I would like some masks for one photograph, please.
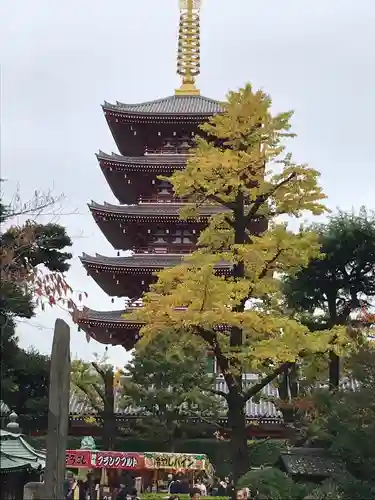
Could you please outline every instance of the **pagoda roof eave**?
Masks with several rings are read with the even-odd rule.
[[[167,97],[141,103],[128,104],[117,101],[113,104],[105,101],[102,107],[104,112],[107,112],[135,118],[141,118],[159,121],[166,119],[178,120],[180,118],[200,121],[200,120],[219,113],[223,111],[223,104],[216,100],[199,95],[173,95]]]
[[[130,269],[149,268],[150,270],[157,269],[161,269],[167,267],[171,267],[180,263],[185,255],[181,254],[135,254],[125,257],[109,257],[98,254],[94,256],[85,253],[84,252],[80,258],[83,265],[97,267],[123,269]]]
[[[135,254],[125,257],[109,257],[98,254],[94,256],[85,253],[84,252],[80,258],[83,265],[89,267],[95,267],[110,271],[120,270],[127,270],[134,271],[138,269],[144,269],[148,272],[153,272],[180,264],[187,255],[185,254],[167,254],[147,253]],[[215,264],[215,269],[224,271],[224,272],[231,269],[231,265],[224,262]]]
[[[108,324],[115,325],[119,328],[141,328],[143,324],[130,319],[125,317],[128,313],[129,315],[137,309],[134,307],[130,307],[126,309],[109,311],[99,311],[84,307],[78,319],[78,324],[94,323],[101,324]]]
[[[184,168],[188,159],[192,155],[186,154],[148,154],[141,156],[125,156],[114,153],[108,154],[99,150],[96,156],[101,167],[103,162],[118,167],[129,168],[133,170],[138,170],[142,168],[151,168],[168,167],[174,170],[179,167]]]
[[[104,311],[97,311],[85,307],[81,312],[77,320],[78,326],[85,331],[88,336],[100,343],[106,345],[119,345],[123,347],[128,351],[133,349],[139,336],[139,332],[143,325],[142,323],[126,318],[126,315],[134,311],[136,307],[130,307],[124,310]]]
[[[186,203],[143,203],[135,205],[115,205],[108,203],[100,204],[92,201],[88,205],[89,209],[93,215],[96,213],[114,219],[124,218],[145,217],[150,218],[171,217],[177,220],[180,220],[180,212],[182,208],[186,207]],[[202,217],[206,219],[213,215],[229,211],[220,205],[211,204],[199,207],[197,215],[198,218]],[[191,218],[184,222],[192,222],[190,223],[200,222],[195,218]]]

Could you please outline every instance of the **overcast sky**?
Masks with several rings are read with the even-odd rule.
[[[99,309],[122,307],[121,301],[114,304],[84,272],[77,257],[83,252],[116,255],[92,220],[86,205],[89,200],[116,202],[93,155],[99,148],[109,153],[116,150],[100,106],[105,101],[138,102],[171,95],[179,82],[175,74],[175,62],[178,9],[178,0],[0,0],[0,49],[2,68],[1,111],[1,177],[7,180],[4,186],[6,195],[11,196],[19,182],[22,195],[26,200],[36,189],[47,190],[52,187],[56,195],[64,193],[66,197],[64,213],[60,220],[74,240],[74,261],[68,278],[73,288],[88,291],[88,306]],[[202,74],[199,81],[202,95],[222,100],[227,91],[249,82],[272,94],[275,110],[295,109],[294,128],[298,135],[292,146],[296,160],[308,162],[322,172],[322,181],[331,208],[351,209],[366,205],[375,210],[375,173],[373,147],[375,104],[375,0],[203,0],[202,17]],[[54,320],[59,311],[55,309],[19,326],[18,332],[23,346],[33,345],[45,353],[50,350]],[[93,352],[103,352],[103,347],[93,341],[87,346],[84,334],[72,327],[72,352],[90,361]],[[110,357],[116,365],[123,365],[126,359],[122,348],[110,348]]]

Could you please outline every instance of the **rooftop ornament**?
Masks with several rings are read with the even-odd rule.
[[[21,430],[19,425],[17,421],[18,419],[18,415],[14,412],[12,412],[9,416],[9,422],[6,427],[6,430],[15,434],[21,433]]]
[[[180,0],[180,15],[178,45],[177,66],[177,72],[182,78],[182,84],[180,88],[175,91],[176,95],[199,95],[200,91],[196,88],[195,83],[196,76],[200,75],[200,14],[201,0]]]

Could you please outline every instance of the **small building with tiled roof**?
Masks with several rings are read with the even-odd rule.
[[[23,498],[23,489],[25,484],[32,481],[39,481],[46,464],[46,454],[37,450],[29,444],[22,434],[17,421],[17,416],[14,412],[9,415],[10,421],[5,429],[0,429],[0,485],[1,499],[14,498]]]

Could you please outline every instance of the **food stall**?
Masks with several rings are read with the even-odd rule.
[[[168,489],[168,476],[173,475],[178,475],[183,477],[188,481],[190,485],[193,485],[197,477],[206,477],[212,480],[213,472],[213,468],[206,454],[167,453],[149,452],[143,454],[144,460],[144,471],[142,475],[144,487],[151,483],[154,490],[161,491]]]
[[[89,472],[96,486],[97,496],[98,499],[104,498],[121,484],[129,485],[130,488],[137,483],[136,478],[140,477],[140,473],[144,468],[144,458],[140,453],[90,450],[78,449],[80,450],[67,450],[66,455],[66,468],[74,472],[77,481],[86,481]]]
[[[149,452],[144,453],[89,450],[85,449],[66,451],[66,468],[75,472],[77,480],[85,481],[89,472],[97,486],[98,498],[102,498],[121,483],[128,485],[129,489],[136,487],[139,493],[145,491],[167,491],[169,474],[182,476],[192,485],[197,477],[206,477],[210,479],[213,474],[213,468],[207,456],[203,454],[165,453]]]

